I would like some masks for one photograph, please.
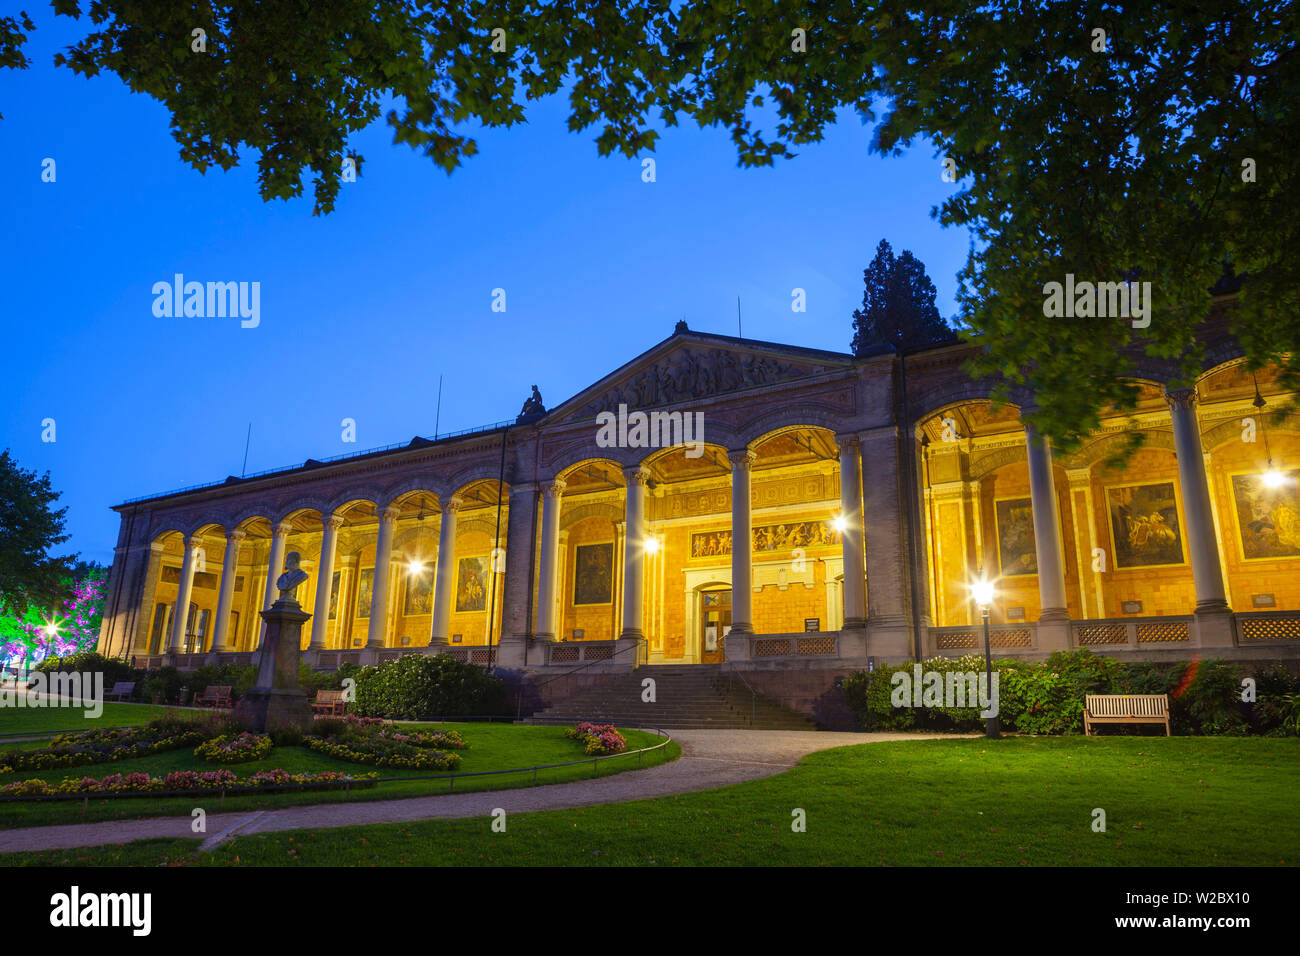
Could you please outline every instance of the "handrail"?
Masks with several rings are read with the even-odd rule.
[[[744,686],[751,691],[751,720],[750,727],[753,728],[756,717],[756,704],[757,692],[744,677],[742,672],[735,670],[728,670],[728,692],[731,693],[732,681],[733,675],[739,677]]]
[[[569,677],[581,670],[597,664],[608,664],[630,648],[635,650],[639,653],[644,644],[648,649],[648,639],[643,636],[634,638],[635,643],[626,647],[616,649],[610,658],[602,660],[589,660],[570,671],[552,677],[533,686],[538,690],[557,680]],[[521,717],[522,707],[522,687],[516,692],[517,710],[516,718]]]

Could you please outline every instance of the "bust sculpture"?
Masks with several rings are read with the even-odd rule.
[[[296,602],[296,590],[308,578],[308,574],[300,569],[300,555],[297,551],[288,553],[285,559],[284,572],[277,578],[276,585],[279,590],[279,600],[287,600]]]

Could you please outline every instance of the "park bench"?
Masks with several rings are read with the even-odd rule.
[[[319,714],[340,715],[344,713],[345,709],[344,690],[319,689],[312,703],[313,712]]]
[[[1164,724],[1167,736],[1171,735],[1169,717],[1169,699],[1167,694],[1140,694],[1136,695],[1085,695],[1085,707],[1084,714],[1085,734],[1093,734],[1093,725],[1108,723],[1141,723]]]
[[[202,694],[196,696],[193,702],[195,706],[201,706],[205,704],[219,708],[228,708],[232,706],[231,697],[232,685],[209,685]]]
[[[114,684],[111,690],[105,696],[105,700],[129,700],[134,691],[135,682],[123,682],[119,681]]]

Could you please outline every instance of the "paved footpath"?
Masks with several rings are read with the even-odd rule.
[[[325,828],[431,819],[488,816],[498,807],[510,814],[615,803],[711,789],[774,775],[792,767],[808,753],[852,744],[951,738],[969,735],[901,733],[838,733],[807,731],[679,730],[670,732],[683,748],[680,759],[642,770],[626,771],[603,778],[526,788],[375,801],[295,806],[275,810],[208,813],[206,820],[210,844],[219,838],[285,830]],[[114,844],[156,837],[192,838],[190,815],[0,830],[0,852],[36,851]]]

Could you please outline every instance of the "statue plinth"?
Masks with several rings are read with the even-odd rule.
[[[311,707],[299,686],[298,674],[302,625],[312,616],[303,611],[296,600],[282,597],[267,610],[259,613],[266,623],[266,632],[259,652],[257,684],[241,697],[234,712],[252,731],[263,732],[269,727],[293,726],[309,731],[313,721]]]

